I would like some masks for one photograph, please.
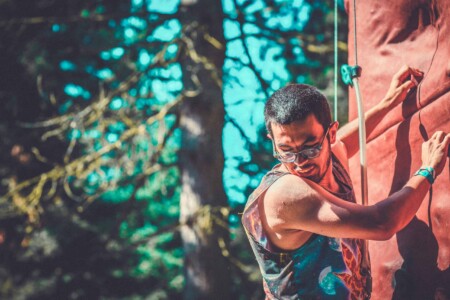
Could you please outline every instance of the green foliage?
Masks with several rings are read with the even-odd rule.
[[[224,67],[224,93],[227,112],[227,123],[224,130],[226,163],[230,167],[225,169],[225,183],[236,206],[243,205],[247,196],[258,184],[263,174],[273,166],[275,161],[271,154],[272,148],[271,141],[267,139],[263,119],[263,104],[273,91],[291,82],[312,84],[321,88],[331,102],[333,95],[333,66],[334,60],[333,37],[333,1],[240,1],[234,0],[223,3],[226,16],[225,24],[227,43],[227,56]],[[339,63],[346,61],[346,19],[342,3],[340,3],[339,10],[340,29],[339,34]],[[346,121],[346,86],[339,80],[338,92],[339,98],[339,120]],[[236,144],[245,149],[243,154],[236,151]]]
[[[0,131],[3,141],[0,151],[1,195],[6,195],[0,202],[0,299],[175,299],[180,297],[184,282],[179,218],[180,176],[178,155],[182,133],[178,127],[180,112],[176,109],[164,109],[178,101],[185,91],[182,82],[187,76],[182,67],[180,53],[185,51],[208,66],[208,57],[199,57],[184,38],[183,30],[193,24],[183,24],[178,0],[165,1],[164,6],[157,1],[80,1],[72,3],[39,0],[23,1],[1,1],[0,9],[11,21],[0,22],[3,31],[1,84],[0,97],[5,109],[1,112]],[[327,90],[332,62],[331,37],[331,4],[326,1],[247,1],[223,0],[225,17],[226,57],[223,69],[223,88],[227,122],[224,131],[225,162],[224,183],[230,200],[231,212],[229,219],[231,242],[227,251],[234,280],[231,289],[238,299],[261,298],[260,276],[241,228],[239,215],[246,198],[274,162],[263,125],[262,110],[266,98],[275,90],[289,82],[314,83]],[[208,36],[214,47],[223,47]],[[339,39],[345,41],[345,29]],[[344,59],[345,51],[341,51],[340,60]]]
[[[0,298],[58,298],[63,299],[132,298],[155,294],[166,299],[180,293],[183,285],[181,241],[177,230],[179,211],[179,184],[176,152],[179,147],[180,132],[176,129],[178,117],[172,113],[147,121],[177,97],[182,89],[180,66],[174,61],[179,47],[171,42],[179,36],[181,26],[177,20],[114,1],[102,1],[92,4],[86,1],[71,5],[62,13],[57,4],[38,1],[26,9],[31,15],[45,15],[43,8],[47,9],[52,18],[35,19],[39,25],[25,25],[28,32],[13,36],[13,30],[30,19],[19,20],[16,26],[8,27],[7,37],[13,45],[7,52],[28,75],[23,81],[40,77],[31,109],[37,112],[20,118],[35,130],[20,128],[14,130],[33,134],[30,144],[38,150],[49,142],[59,145],[53,151],[39,152],[44,167],[33,157],[30,163],[19,167],[24,170],[18,180],[29,180],[34,174],[26,174],[30,168],[38,168],[40,173],[74,162],[72,172],[63,171],[54,177],[43,178],[41,189],[43,198],[38,198],[34,210],[29,212],[31,225],[21,222],[7,230],[6,243],[10,246],[1,248],[2,257]],[[9,10],[11,17],[20,18],[22,6],[4,2],[1,7]],[[9,183],[15,182],[17,175],[10,171]],[[27,190],[23,189],[14,197],[25,197]],[[12,107],[20,107],[20,101],[11,103]],[[5,227],[16,219],[6,219]],[[21,206],[25,211],[31,203]],[[14,241],[9,235],[18,236]]]

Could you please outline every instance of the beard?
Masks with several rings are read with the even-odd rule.
[[[328,148],[328,156],[326,162],[324,171],[322,173],[319,166],[317,166],[318,172],[318,173],[310,175],[311,176],[306,176],[304,177],[316,183],[320,184],[320,183],[326,174],[331,164],[331,150],[329,146]]]

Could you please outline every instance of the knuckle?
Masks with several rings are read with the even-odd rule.
[[[438,137],[442,136],[444,133],[443,131],[436,131],[434,135],[433,136],[437,138]]]

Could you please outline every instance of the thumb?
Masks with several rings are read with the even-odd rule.
[[[450,140],[450,133],[448,133],[444,138],[443,142],[444,144],[445,153],[448,157],[448,152]]]

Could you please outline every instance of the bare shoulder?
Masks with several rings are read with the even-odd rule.
[[[290,200],[291,201],[295,198],[296,200],[300,200],[304,198],[307,198],[310,193],[311,186],[300,177],[290,174],[288,174],[283,176],[274,183],[267,191],[265,197],[267,203],[280,204],[285,203]]]
[[[300,220],[305,219],[301,216],[306,216],[318,209],[322,202],[319,196],[317,197],[319,193],[315,190],[317,187],[309,183],[304,179],[294,175],[288,174],[277,180],[267,191],[264,197],[264,213],[267,219],[268,225],[273,228],[288,229]]]

